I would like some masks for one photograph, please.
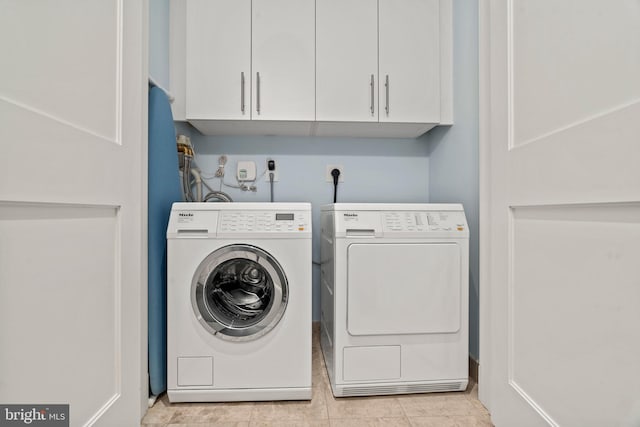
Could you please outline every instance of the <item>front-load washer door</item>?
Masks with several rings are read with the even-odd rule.
[[[276,326],[284,314],[288,299],[288,285],[285,273],[275,258],[265,251],[257,247],[243,244],[236,244],[219,248],[206,257],[196,270],[191,287],[191,296],[192,306],[197,319],[206,330],[217,337],[228,340],[239,341],[254,340],[267,333]]]
[[[461,327],[461,249],[457,243],[426,243],[392,244],[378,243],[376,244],[352,244],[348,246],[347,322],[348,332],[352,335],[386,335],[440,333],[456,333]]]

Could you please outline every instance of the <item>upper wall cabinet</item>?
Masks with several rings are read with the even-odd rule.
[[[315,117],[314,95],[315,91],[315,0],[186,0],[186,109],[185,118],[204,133],[215,133],[217,128],[234,127],[225,121],[247,120],[256,121],[313,121]]]
[[[315,89],[315,0],[252,0],[252,120],[306,120],[313,121],[315,117],[315,105],[314,101]]]
[[[210,119],[214,118],[224,120],[247,120],[251,118],[251,0],[189,0],[186,4],[186,61],[186,118],[197,120]]]
[[[379,81],[378,68],[378,2],[370,0],[316,0],[317,17],[316,28],[316,117],[318,121],[378,122],[378,85]]]
[[[439,0],[378,0],[379,8],[378,46],[379,52],[379,91],[380,97],[379,122],[413,122],[440,123],[440,77]]]
[[[355,127],[351,122],[412,123],[418,128],[424,128],[441,122],[440,105],[440,19],[439,0],[316,0],[317,6],[316,29],[316,117],[319,122],[347,122],[346,127],[340,123],[322,125],[318,128],[321,133],[339,133],[347,127]],[[363,131],[372,126],[359,126]],[[374,132],[380,132],[381,127],[375,127]]]
[[[416,137],[437,125],[452,123],[452,0],[172,0],[171,6],[171,89],[176,98],[173,108],[176,120],[187,120],[205,134],[356,136],[367,137]]]

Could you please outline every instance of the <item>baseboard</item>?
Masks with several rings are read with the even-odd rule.
[[[469,357],[469,377],[476,383],[478,383],[478,376],[479,364],[477,360],[476,360],[471,357]]]

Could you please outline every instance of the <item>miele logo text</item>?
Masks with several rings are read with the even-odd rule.
[[[194,214],[190,212],[184,213],[186,212],[183,212],[179,213],[179,216],[182,217],[193,217],[194,215]]]
[[[344,217],[358,217],[358,214],[356,213],[343,213]]]

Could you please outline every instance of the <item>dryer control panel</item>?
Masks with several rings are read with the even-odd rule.
[[[467,227],[466,220],[463,212],[453,211],[415,212],[417,211],[401,212],[383,212],[383,231],[405,232],[418,231],[424,232],[429,231],[466,231]]]
[[[457,209],[401,209],[393,210],[381,209],[377,211],[366,204],[367,209],[346,209],[334,212],[335,230],[335,237],[382,237],[386,236],[409,237],[418,237],[428,235],[432,237],[455,238],[464,238],[470,236],[464,212],[461,207]]]
[[[261,232],[294,233],[307,232],[311,230],[310,223],[310,217],[308,212],[299,211],[225,211],[220,213],[219,227],[218,230],[225,233],[242,232]]]

